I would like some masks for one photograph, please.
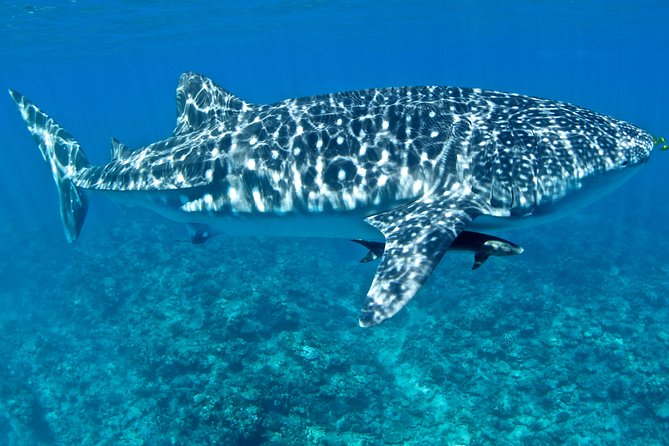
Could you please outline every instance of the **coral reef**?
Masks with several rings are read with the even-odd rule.
[[[357,327],[357,312],[375,267],[355,263],[363,249],[343,241],[265,239],[216,237],[200,247],[179,241],[179,227],[142,215],[130,224],[125,218],[110,229],[92,225],[78,243],[67,247],[28,230],[2,230],[7,250],[0,260],[3,301],[0,313],[0,445],[83,444],[170,445],[207,444],[240,445],[524,445],[668,444],[669,436],[669,306],[666,298],[669,242],[638,230],[633,240],[637,249],[658,255],[640,262],[611,240],[615,233],[593,229],[594,221],[583,216],[570,219],[567,225],[543,227],[507,235],[527,249],[522,256],[491,261],[472,273],[469,257],[448,255],[418,297],[392,320],[368,330]],[[598,249],[583,249],[584,241],[570,234],[588,234],[587,245]]]

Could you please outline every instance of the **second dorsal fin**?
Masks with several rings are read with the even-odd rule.
[[[210,79],[196,73],[186,72],[181,75],[177,89],[177,123],[173,135],[177,135],[194,131],[207,121],[216,118],[224,120],[243,111],[250,109],[251,105],[217,85]]]
[[[111,158],[112,160],[116,159],[120,159],[125,157],[132,151],[117,139],[112,137],[111,142]]]

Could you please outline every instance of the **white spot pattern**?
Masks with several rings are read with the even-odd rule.
[[[653,147],[652,137],[642,130],[624,122],[565,103],[494,91],[447,87],[407,87],[360,91],[286,100],[273,105],[250,105],[194,73],[185,73],[177,90],[179,116],[173,137],[127,153],[102,166],[89,166],[78,145],[46,116],[39,127],[33,117],[42,113],[19,95],[12,93],[59,185],[66,179],[81,189],[125,191],[179,191],[179,198],[159,201],[165,206],[188,212],[206,212],[210,214],[328,212],[358,210],[366,214],[384,211],[389,203],[413,203],[369,218],[389,239],[386,253],[369,294],[363,322],[377,323],[393,314],[415,294],[449,244],[465,224],[479,214],[525,217],[583,188],[589,179],[644,163]]]

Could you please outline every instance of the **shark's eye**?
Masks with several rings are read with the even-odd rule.
[[[621,164],[622,167],[624,167],[628,165],[629,163],[629,161],[623,161]]]

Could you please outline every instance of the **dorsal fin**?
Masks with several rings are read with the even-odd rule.
[[[175,136],[183,133],[192,132],[211,119],[216,118],[224,120],[243,111],[250,109],[251,105],[218,86],[210,79],[196,73],[188,72],[181,75],[177,89],[177,123],[173,133]]]
[[[123,158],[129,154],[131,150],[117,139],[112,137],[111,142],[111,159],[113,160]]]

